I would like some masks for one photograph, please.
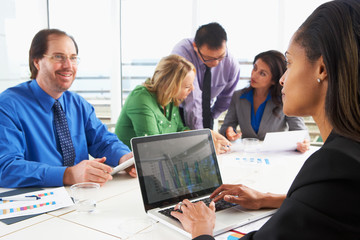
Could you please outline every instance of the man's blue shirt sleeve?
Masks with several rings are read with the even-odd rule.
[[[88,119],[85,130],[86,132],[86,137],[89,149],[89,154],[96,158],[100,158],[105,156],[107,158],[106,163],[111,166],[117,166],[121,157],[126,154],[130,152],[130,150],[125,144],[121,142],[115,134],[108,131],[106,126],[96,117],[94,109],[91,105],[87,103],[88,105]]]
[[[0,94],[0,187],[21,187],[38,186],[42,187],[59,186],[63,186],[63,176],[66,168],[63,164],[62,157],[60,153],[53,122],[53,113],[52,106],[55,100],[45,93],[38,85],[35,79],[6,90]],[[89,159],[89,154],[96,158],[101,157],[107,157],[106,163],[112,166],[116,166],[123,155],[130,152],[127,146],[120,142],[116,136],[108,131],[106,126],[96,117],[93,107],[84,99],[78,95],[67,91],[63,93],[59,101],[61,103],[67,118],[72,139],[76,152],[75,165],[84,160]]]

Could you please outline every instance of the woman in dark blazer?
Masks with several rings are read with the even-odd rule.
[[[233,94],[231,102],[223,123],[219,132],[231,141],[234,141],[239,138],[256,138],[263,140],[267,132],[274,132],[290,130],[307,130],[302,117],[290,117],[285,115],[282,110],[281,88],[279,80],[286,70],[286,65],[285,56],[281,53],[274,50],[259,53],[255,58],[253,62],[253,69],[251,75],[250,87],[245,88],[237,91]],[[298,143],[297,150],[304,152],[309,149],[310,144],[307,138],[302,143]],[[241,133],[234,130],[240,125]]]
[[[311,115],[319,127],[321,135],[325,142],[321,148],[307,159],[294,181],[279,209],[265,225],[257,231],[248,234],[241,239],[267,240],[278,239],[307,240],[312,239],[343,240],[360,239],[360,120],[360,33],[359,29],[360,21],[360,0],[335,0],[323,4],[316,9],[300,27],[291,39],[286,55],[287,59],[287,70],[279,82],[283,85],[282,95],[283,99],[283,110],[286,115],[306,116]],[[191,233],[194,239],[215,239],[211,236],[214,224],[215,214],[215,207],[213,202],[208,208],[203,202],[193,204],[184,199],[181,208],[184,213],[172,212],[172,215],[180,220],[186,230]],[[235,195],[240,196],[235,191],[239,186],[234,185],[220,191],[219,196]],[[270,206],[277,200],[269,198],[265,192],[260,198]]]

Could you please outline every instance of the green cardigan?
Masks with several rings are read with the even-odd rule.
[[[186,130],[190,129],[184,126],[179,113],[179,108],[172,102],[166,106],[166,116],[164,115],[164,111],[161,105],[157,103],[156,94],[148,91],[145,86],[140,85],[133,90],[127,98],[117,122],[115,129],[115,133],[121,141],[131,148],[130,143],[130,139],[134,137],[160,134],[178,132]]]

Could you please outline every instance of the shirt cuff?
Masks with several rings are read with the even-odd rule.
[[[130,153],[131,152],[129,148],[124,144],[125,145],[121,148],[120,148],[112,154],[108,156],[105,163],[110,166],[114,167],[118,165],[119,165],[120,158],[126,154]]]
[[[212,236],[208,235],[201,235],[197,237],[192,240],[212,240],[216,239]]]
[[[211,113],[213,114],[212,115],[213,119],[217,119],[221,114],[223,112],[215,111]]]
[[[64,173],[67,167],[63,166],[58,166],[60,167],[49,167],[47,171],[44,179],[43,186],[46,187],[62,186],[64,185],[63,183],[63,179]]]

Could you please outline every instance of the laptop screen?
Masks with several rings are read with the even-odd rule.
[[[146,211],[150,209],[176,203],[186,198],[193,198],[203,196],[211,193],[222,184],[220,173],[210,130],[196,130],[177,133],[151,136],[134,138],[131,140],[138,176]]]

